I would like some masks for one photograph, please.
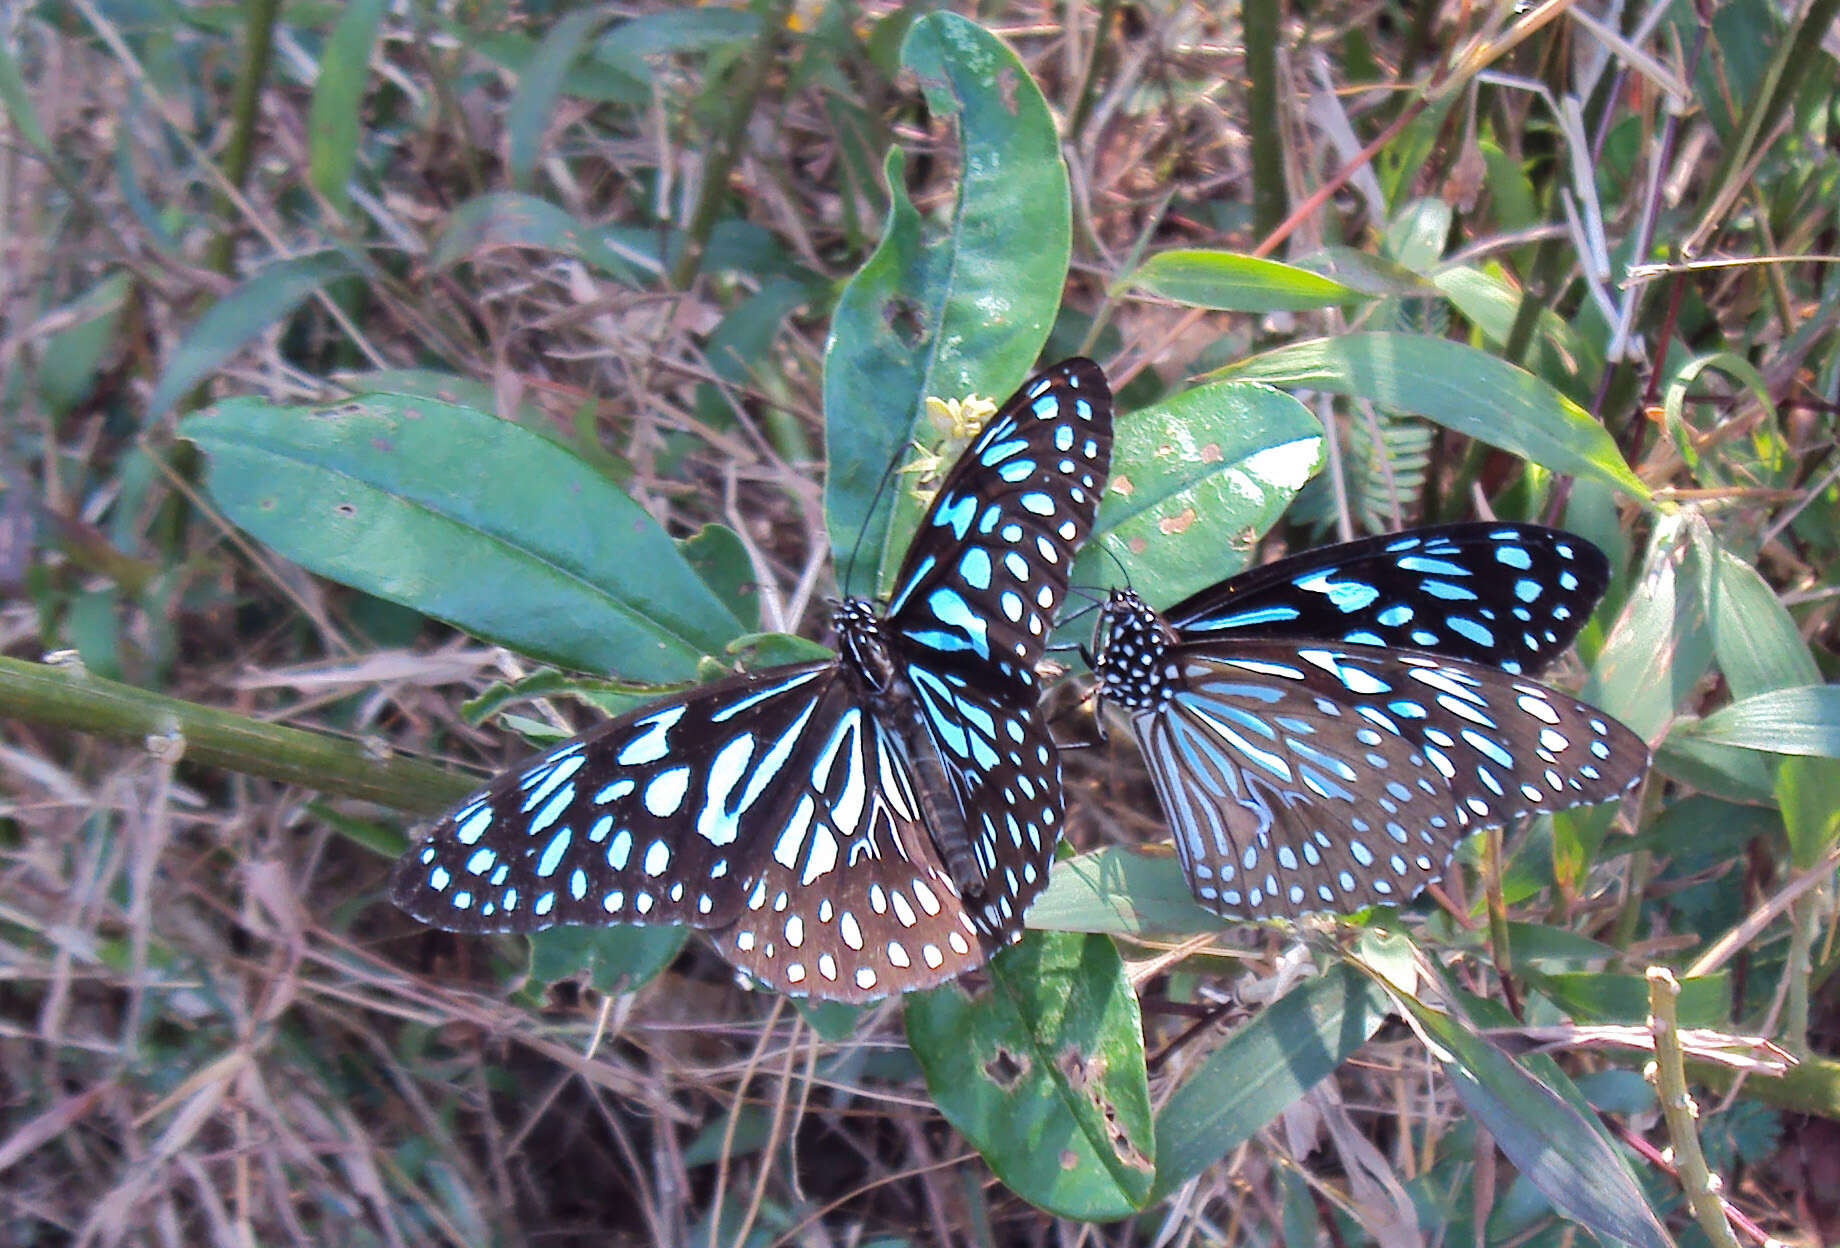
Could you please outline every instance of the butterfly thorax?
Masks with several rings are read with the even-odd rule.
[[[832,617],[838,648],[852,671],[863,680],[866,694],[885,692],[897,680],[897,669],[887,647],[880,614],[873,601],[852,595],[836,602]]]
[[[1094,640],[1094,671],[1099,680],[1098,697],[1132,711],[1155,709],[1174,694],[1174,685],[1167,677],[1167,651],[1178,640],[1165,623],[1133,590],[1114,590],[1102,609]]]
[[[984,892],[984,872],[975,864],[966,814],[929,734],[921,701],[899,663],[891,655],[881,616],[873,602],[853,595],[838,602],[832,616],[839,652],[862,687],[862,694],[877,723],[908,767],[920,813],[961,895],[976,897]]]

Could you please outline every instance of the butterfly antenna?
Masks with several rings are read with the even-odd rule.
[[[1107,542],[1097,541],[1093,544],[1110,559],[1118,569],[1123,579],[1125,588],[1133,588],[1129,570]]]
[[[885,491],[898,470],[903,451],[898,449],[890,458],[871,497],[870,504],[862,519],[848,559],[838,571],[837,580],[840,592],[847,592],[847,587],[854,577],[862,543],[880,506]],[[879,582],[871,587],[871,596],[879,589]]]

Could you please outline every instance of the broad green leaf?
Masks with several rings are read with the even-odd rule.
[[[1459,312],[1473,324],[1492,345],[1500,347],[1508,341],[1526,293],[1496,273],[1466,266],[1456,266],[1436,272],[1430,279]],[[1542,309],[1537,320],[1539,338],[1557,347],[1557,358],[1575,358],[1574,333],[1566,322],[1550,309]]]
[[[594,6],[568,12],[552,26],[519,76],[518,85],[507,108],[504,121],[508,154],[507,164],[513,184],[528,191],[534,179],[535,167],[543,152],[543,140],[568,70],[582,57],[589,39],[608,19],[608,13]]]
[[[874,501],[885,474],[917,435],[929,440],[924,398],[1006,397],[1033,365],[1057,311],[1070,249],[1070,195],[1053,122],[1044,100],[1014,52],[973,23],[948,12],[933,12],[914,21],[903,46],[903,63],[918,75],[934,115],[955,117],[959,139],[960,189],[951,219],[940,238],[930,236],[902,188],[902,155],[891,150],[886,166],[891,208],[883,240],[840,297],[825,358],[826,514],[837,561],[837,582],[846,592],[863,592],[891,576],[909,537],[886,496]],[[850,563],[859,540],[868,562],[860,569]]]
[[[942,1113],[980,1152],[1000,1179],[1021,1197],[1060,1216],[1101,1221],[1125,1217],[1144,1205],[1155,1171],[1148,1088],[1138,1005],[1115,947],[1105,936],[1034,933],[990,962],[990,987],[974,999],[953,983],[907,998],[905,1014],[909,1042],[925,1073],[928,1089]]]
[[[1607,963],[1621,958],[1622,954],[1613,947],[1566,928],[1510,920],[1507,925],[1513,964],[1517,969],[1528,964]],[[1440,912],[1434,912],[1429,918],[1428,929],[1439,945],[1468,950],[1487,950],[1492,937],[1485,926],[1462,928]]]
[[[1775,784],[1778,759],[1752,750],[1706,742],[1673,731],[1654,751],[1654,766],[1661,772],[1700,792],[1734,803],[1771,803],[1776,799]]]
[[[55,154],[38,118],[31,92],[27,88],[17,61],[9,47],[0,43],[0,104],[16,133],[45,158],[53,158]]]
[[[1792,616],[1754,567],[1707,536],[1715,551],[1710,578],[1711,609],[1709,613],[1715,656],[1734,698],[1740,699],[1770,690],[1821,684],[1821,675]]]
[[[1106,585],[1118,582],[1120,563],[1147,600],[1166,606],[1241,569],[1254,543],[1274,522],[1321,463],[1324,447],[1320,423],[1299,401],[1263,385],[1227,382],[1196,387],[1116,421],[1113,468],[1092,539],[1074,566],[1073,584]]]
[[[1792,756],[1840,758],[1840,685],[1817,685],[1771,691],[1737,701],[1697,721],[1681,723],[1674,733],[1685,741],[1695,741]]]
[[[1645,502],[1651,492],[1626,466],[1613,440],[1589,414],[1542,379],[1474,348],[1445,339],[1398,333],[1360,333],[1302,342],[1246,358],[1215,376],[1327,391],[1369,400],[1388,408],[1415,413],[1454,431],[1522,456],[1551,471],[1603,479]]]
[[[183,422],[180,432],[210,454],[207,489],[233,521],[283,554],[320,574],[424,612],[519,651],[585,672],[615,671],[652,681],[694,678],[701,655],[718,654],[743,625],[705,585],[656,522],[612,483],[567,451],[515,425],[470,409],[423,398],[374,395],[322,408],[286,408],[251,398],[230,400]]]
[[[663,10],[634,18],[609,30],[601,41],[603,47],[618,47],[625,55],[636,56],[707,51],[728,44],[757,38],[762,28],[760,15],[742,9],[716,5],[700,5]]]
[[[1450,205],[1441,199],[1427,197],[1412,200],[1397,211],[1387,225],[1382,243],[1382,252],[1413,272],[1428,272],[1444,253],[1454,213]]]
[[[634,110],[643,110],[653,102],[653,74],[643,57],[624,48],[610,36],[603,36],[595,46],[591,57],[575,60],[561,79],[562,92],[572,98],[612,103]],[[460,45],[521,79],[538,54],[539,43],[518,31],[504,28],[488,29],[453,21],[438,13],[435,18],[441,29]]]
[[[385,10],[384,0],[355,0],[345,5],[323,50],[311,101],[308,122],[309,175],[313,184],[340,214],[349,204],[349,186],[362,140],[360,112],[370,78],[369,66],[381,17]]]
[[[1519,965],[1517,948],[1517,970],[1533,986],[1579,1023],[1605,1023],[1644,1024],[1649,1018],[1649,985],[1644,975],[1596,971],[1548,972]],[[1728,973],[1722,972],[1683,979],[1678,1008],[1682,1027],[1728,1028],[1731,1024],[1731,983]]]
[[[1796,867],[1806,869],[1815,865],[1840,836],[1840,762],[1832,758],[1795,757],[1781,760],[1776,779],[1775,794],[1791,849],[1791,859]]]
[[[1221,929],[1223,920],[1198,906],[1171,851],[1152,856],[1119,847],[1109,847],[1055,863],[1048,886],[1030,907],[1027,917],[1028,927],[1041,930],[1116,933],[1134,935],[1149,933],[1186,934]]]
[[[1530,1074],[1504,1052],[1450,1016],[1396,990],[1395,999],[1409,1011],[1429,1041],[1460,1100],[1517,1168],[1562,1214],[1601,1235],[1646,1248],[1671,1248],[1671,1241],[1646,1202],[1624,1159],[1573,1105]]]
[[[1218,310],[1263,313],[1355,305],[1369,300],[1370,295],[1312,270],[1258,257],[1219,250],[1181,249],[1154,254],[1135,271],[1114,284],[1114,289],[1138,289],[1184,304]]]
[[[1705,585],[1709,572],[1700,544],[1694,540],[1695,524],[1684,517],[1665,517],[1657,523],[1645,564],[1596,661],[1583,694],[1584,700],[1607,709],[1644,739],[1654,739],[1689,698],[1711,663],[1710,633],[1707,627]]]
[[[606,275],[636,288],[661,271],[657,256],[621,245],[611,232],[584,226],[559,206],[534,196],[511,192],[490,192],[468,201],[453,211],[433,248],[430,263],[434,269],[445,269],[482,253],[505,247],[538,247],[577,258]]]
[[[755,570],[741,539],[734,531],[720,524],[705,524],[695,535],[677,543],[685,559],[698,576],[748,630],[760,630],[760,600]]]
[[[351,261],[340,251],[321,251],[278,261],[256,271],[230,293],[211,306],[187,332],[166,364],[148,404],[149,417],[164,415],[193,385],[209,376],[236,353],[291,315],[301,302],[330,281],[356,271]]]
[[[56,318],[65,327],[44,335],[36,378],[39,395],[54,415],[63,415],[85,399],[95,385],[102,362],[114,343],[131,288],[128,273],[122,270],[104,278],[84,294],[63,305]]]
[[[1387,1013],[1386,996],[1359,971],[1340,964],[1319,977],[1306,980],[1250,1020],[1203,1060],[1163,1106],[1156,1119],[1157,1175],[1151,1199],[1163,1198],[1251,1137],[1343,1063],[1376,1031]]]
[[[545,985],[581,975],[596,990],[606,994],[637,991],[669,965],[688,939],[689,928],[677,925],[645,926],[622,924],[609,926],[557,926],[530,935],[529,973],[532,979]]]

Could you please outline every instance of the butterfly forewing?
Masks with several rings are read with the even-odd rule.
[[[1540,526],[1504,523],[1467,523],[1425,528],[1325,547],[1256,567],[1195,595],[1163,613],[1166,620],[1184,636],[1303,638],[1419,650],[1530,674],[1540,671],[1569,646],[1608,583],[1608,563],[1598,548],[1570,533]]]
[[[1048,369],[1022,388],[996,415],[944,478],[903,561],[888,613],[890,628],[913,646],[965,661],[967,670],[990,668],[1005,678],[1032,681],[1034,667],[1044,652],[1053,617],[1064,597],[1074,555],[1090,531],[1110,465],[1112,401],[1103,373],[1092,361],[1075,358]]]
[[[837,662],[817,662],[730,678],[618,717],[498,779],[439,823],[397,867],[390,892],[397,905],[424,922],[456,932],[531,931],[562,923],[676,922],[716,929],[737,919],[756,858],[772,851],[770,831],[798,788],[795,777],[813,748],[813,724],[842,691],[843,675]]]
[[[1179,853],[1201,904],[1224,913],[1260,918],[1401,902],[1441,877],[1458,842],[1470,832],[1526,814],[1612,800],[1637,781],[1648,763],[1645,744],[1615,721],[1565,695],[1496,669],[1414,653],[1251,641],[1224,655],[1185,645],[1170,652],[1175,691],[1164,713],[1137,713],[1132,721],[1174,829]]]

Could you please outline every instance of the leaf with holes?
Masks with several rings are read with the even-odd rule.
[[[1118,419],[1112,474],[1090,546],[1075,564],[1074,584],[1100,585],[1117,583],[1121,563],[1140,592],[1153,601],[1173,601],[1241,567],[1258,536],[1267,530],[1321,463],[1324,446],[1321,425],[1298,400],[1260,384],[1216,383],[1195,388]]]
[[[902,63],[918,75],[933,114],[956,120],[961,175],[954,212],[943,237],[931,237],[903,191],[902,153],[890,151],[885,169],[892,203],[882,242],[840,296],[826,353],[824,400],[828,465],[825,502],[841,588],[858,593],[888,581],[912,526],[896,522],[888,497],[873,501],[886,472],[912,440],[931,441],[923,400],[1002,395],[1034,361],[1053,321],[1066,275],[1071,235],[1070,194],[1055,127],[1044,98],[1011,49],[967,19],[937,11],[915,20],[902,47]],[[850,565],[859,541],[865,564]]]
[[[1103,1221],[1127,1216],[1144,1206],[1155,1171],[1145,1059],[1137,1001],[1115,947],[1107,937],[1035,933],[990,963],[990,988],[974,998],[952,985],[910,998],[905,1012],[909,1042],[923,1068],[930,1093],[946,1118],[978,1148],[1001,1181],[1033,1204],[1064,1217]]]

